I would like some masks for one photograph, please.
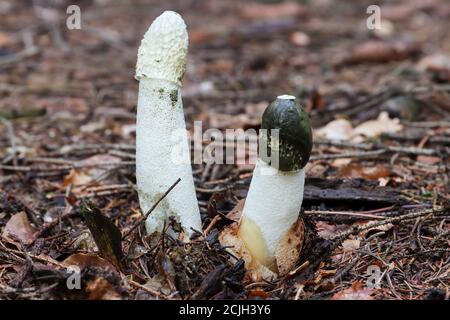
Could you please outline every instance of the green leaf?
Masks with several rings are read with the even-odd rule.
[[[98,248],[101,256],[108,260],[121,270],[123,270],[122,259],[123,255],[121,241],[121,232],[110,220],[110,219],[102,214],[99,209],[89,202],[83,202],[80,209],[82,214]]]

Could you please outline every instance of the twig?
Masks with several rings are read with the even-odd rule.
[[[16,148],[16,138],[15,136],[13,127],[10,121],[5,118],[1,116],[0,117],[0,121],[6,126],[8,133],[11,145],[12,151],[12,156],[14,167],[17,167]]]
[[[419,141],[423,139],[423,135],[419,134],[409,135],[394,133],[384,133],[380,135],[382,139],[392,139],[396,140],[415,141]],[[450,144],[450,137],[444,136],[433,136],[429,138],[428,142],[433,143],[437,143]]]
[[[39,49],[37,47],[33,46],[32,47],[26,48],[23,50],[15,54],[9,55],[0,59],[0,67],[18,62],[26,58],[31,57],[39,53]]]
[[[57,261],[52,259],[49,257],[47,258],[42,256],[38,256],[18,250],[8,248],[4,246],[3,245],[2,251],[3,251],[19,255],[23,257],[28,257],[36,261],[47,263],[57,266],[61,268],[66,269],[66,266],[65,266]],[[8,239],[0,235],[1,238],[9,243]]]
[[[199,187],[196,187],[196,191],[203,193],[217,193],[226,191],[233,187],[230,186],[226,186],[228,187],[224,187],[215,189],[207,189]]]
[[[427,122],[410,122],[404,123],[408,126],[421,128],[425,128],[444,127],[450,127],[450,121],[429,121]]]
[[[48,224],[44,225],[44,227],[40,230],[35,233],[34,236],[33,240],[31,244],[34,243],[35,240],[40,237],[45,233],[51,229],[58,225],[63,221],[76,215],[80,212],[76,211],[72,211],[72,210],[63,215],[58,219]]]
[[[35,109],[18,110],[4,111],[0,111],[0,118],[2,117],[10,120],[11,119],[25,118],[36,117],[42,116],[46,114],[46,109],[44,108],[33,108]]]
[[[391,223],[397,222],[405,220],[414,219],[418,217],[422,217],[430,214],[435,215],[440,215],[444,213],[449,211],[450,208],[444,208],[439,210],[430,209],[422,211],[410,213],[398,216],[385,219],[381,221],[372,221],[362,226],[353,227],[346,231],[340,233],[333,237],[332,240],[336,240],[338,239],[341,241],[350,235],[354,235],[359,233],[362,231],[376,227],[377,227]]]
[[[314,215],[341,215],[359,217],[373,219],[384,219],[385,217],[375,215],[371,214],[367,214],[355,212],[350,212],[330,211],[310,210],[309,211],[305,211],[305,214]]]
[[[204,234],[205,236],[208,235],[212,228],[221,220],[221,216],[220,215],[216,215],[211,221],[207,228],[205,229]]]
[[[381,149],[379,150],[370,151],[362,152],[352,152],[337,154],[332,154],[314,155],[310,157],[310,160],[323,160],[327,159],[348,158],[364,158],[378,156],[387,152],[386,150]]]
[[[158,205],[172,190],[181,180],[181,178],[178,178],[171,186],[159,199],[147,212],[144,217],[143,217],[132,226],[129,231],[125,233],[125,234],[122,238],[122,240],[129,236],[132,232],[134,230],[144,221],[148,218],[148,217],[154,210]]]
[[[359,157],[372,156],[371,151],[375,155],[381,154],[385,152],[392,152],[409,154],[418,155],[431,155],[436,154],[436,150],[432,149],[409,147],[387,146],[379,144],[366,144],[368,143],[354,144],[343,141],[337,141],[321,139],[313,142],[316,144],[321,145],[328,145],[340,147],[346,147],[354,149],[359,149],[367,151],[367,153],[362,152],[358,153],[350,153],[323,155],[312,156],[311,159],[315,160],[320,159],[327,159],[351,157]],[[378,150],[370,151],[375,148]]]
[[[128,280],[127,282],[133,286],[137,288],[145,291],[151,294],[162,298],[167,299],[163,294],[157,291],[140,284],[132,280]]]

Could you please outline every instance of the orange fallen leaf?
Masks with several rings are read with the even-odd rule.
[[[356,178],[372,180],[376,180],[386,177],[390,175],[390,171],[387,167],[382,165],[366,166],[364,167],[357,163],[351,163],[345,166],[344,166],[339,169],[339,175],[343,177],[352,178]]]
[[[102,272],[107,272],[109,271],[118,278],[121,277],[113,265],[104,259],[95,254],[76,253],[71,255],[62,262],[62,265],[66,267],[73,267],[75,266],[79,268],[81,273],[85,268],[96,268],[102,270]],[[114,288],[110,282],[101,276],[96,276],[86,284],[85,288],[89,300],[114,300],[121,299],[120,295]]]
[[[5,47],[7,45],[11,42],[11,40],[5,33],[1,32],[0,33],[0,48]]]
[[[95,279],[88,282],[86,286],[86,291],[89,295],[88,300],[121,300],[121,296],[113,287],[111,283],[104,278],[100,277],[96,277]]]
[[[257,289],[256,289],[249,291],[248,297],[249,299],[254,298],[260,298],[265,299],[269,296],[265,291]]]

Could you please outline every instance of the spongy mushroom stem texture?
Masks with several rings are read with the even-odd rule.
[[[177,179],[181,180],[148,217],[146,223],[146,229],[149,234],[162,230],[168,217],[173,216],[181,225],[186,235],[191,236],[193,229],[201,231],[201,221],[192,173],[188,144],[188,140],[180,91],[181,81],[185,72],[188,37],[185,23],[179,14],[170,11],[166,11],[155,19],[144,36],[139,49],[135,76],[139,82],[139,90],[137,110],[136,143],[136,175],[138,195],[141,209],[144,214],[156,203]],[[177,149],[184,152],[176,152]]]
[[[264,240],[267,251],[263,262],[270,264],[271,258],[275,257],[276,249],[282,238],[289,230],[296,221],[302,205],[305,176],[305,170],[304,168],[294,172],[284,172],[276,170],[262,160],[258,158],[253,174],[251,183],[243,211],[243,215],[244,219],[249,219],[258,226]],[[251,242],[246,245],[252,247]]]

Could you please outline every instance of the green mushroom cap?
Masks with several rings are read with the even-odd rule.
[[[258,157],[273,167],[277,167],[282,171],[297,171],[305,167],[310,157],[312,146],[312,131],[310,121],[308,115],[300,105],[297,99],[294,96],[284,95],[279,97],[269,105],[263,113],[261,129],[267,129],[262,131],[259,143],[260,151]],[[264,143],[267,148],[267,159],[262,158],[261,150]],[[271,129],[279,129],[278,134],[278,143],[274,140]],[[278,164],[272,158],[272,151],[279,151]]]

